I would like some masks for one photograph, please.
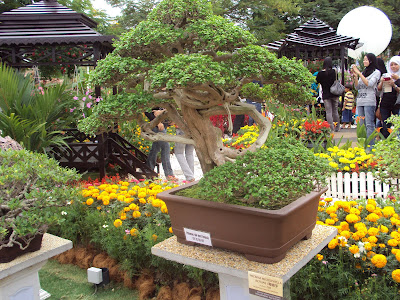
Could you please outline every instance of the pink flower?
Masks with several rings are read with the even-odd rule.
[[[87,97],[90,99],[92,99],[92,96],[90,95]]]
[[[130,230],[126,229],[125,232],[128,236],[130,234]]]
[[[101,101],[103,99],[99,97],[97,97],[96,100],[97,103]]]
[[[78,100],[80,98],[76,96],[72,98],[75,100]]]
[[[75,107],[73,108],[71,108],[70,111],[71,113],[77,108]]]
[[[91,108],[92,102],[90,102],[85,105],[89,108]]]
[[[83,97],[82,100],[84,103],[86,101],[86,97]]]

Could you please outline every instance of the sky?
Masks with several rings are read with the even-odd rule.
[[[120,10],[119,8],[115,8],[111,6],[104,0],[91,0],[92,4],[94,8],[103,10],[111,17],[115,17],[119,15],[120,14]]]

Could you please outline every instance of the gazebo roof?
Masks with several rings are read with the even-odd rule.
[[[319,50],[347,48],[355,49],[358,44],[359,38],[350,37],[337,34],[335,30],[317,18],[313,17],[312,19],[295,29],[293,33],[287,35],[286,38],[268,44],[266,48],[280,52],[291,47],[293,49],[298,48],[302,48],[308,51],[315,51],[323,53]]]
[[[63,44],[67,44],[90,43],[99,42],[111,45],[114,36],[104,36],[93,29],[97,26],[97,23],[85,15],[77,12],[64,6],[53,0],[44,0],[33,4],[22,7],[0,14],[0,45],[24,45]]]

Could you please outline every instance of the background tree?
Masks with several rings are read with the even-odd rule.
[[[248,151],[254,151],[264,144],[271,126],[270,121],[257,112],[254,106],[239,102],[239,94],[260,102],[268,96],[283,103],[304,105],[312,100],[309,91],[314,76],[298,61],[285,58],[279,59],[263,47],[253,45],[256,41],[253,35],[225,19],[212,13],[211,4],[205,0],[164,0],[149,14],[147,19],[125,34],[115,44],[115,50],[99,63],[93,74],[92,83],[104,86],[118,86],[118,94],[108,96],[96,106],[91,116],[79,123],[80,130],[89,133],[108,131],[114,128],[114,122],[119,122],[124,119],[137,119],[142,125],[142,135],[149,140],[177,141],[188,144],[194,144],[204,173],[216,166],[232,160]],[[256,142],[246,150],[234,150],[223,146],[220,129],[213,127],[209,117],[221,114],[247,114],[254,118],[260,127],[260,134]],[[152,128],[167,118],[184,131],[185,136],[176,136],[160,133],[153,133]],[[144,121],[142,112],[154,106],[166,108],[165,112],[149,123]],[[265,85],[261,87],[252,81],[260,81]]]

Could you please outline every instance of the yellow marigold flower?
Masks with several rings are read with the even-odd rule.
[[[364,230],[366,231],[367,229],[365,224],[361,222],[354,224],[355,229],[358,230]]]
[[[113,192],[109,194],[110,199],[116,199],[117,198],[117,194]]]
[[[368,242],[364,244],[364,246],[365,250],[370,251],[372,250],[372,246],[371,243]]]
[[[389,231],[388,227],[387,227],[383,225],[379,225],[378,229],[383,233],[387,233]]]
[[[325,222],[327,225],[331,225],[335,224],[335,221],[332,219],[329,218],[325,220]]]
[[[326,213],[328,214],[335,213],[337,210],[337,208],[333,206],[329,206],[331,207],[326,208]]]
[[[373,213],[369,214],[366,218],[367,220],[371,222],[375,222],[380,218],[377,214]]]
[[[374,227],[372,227],[368,229],[368,234],[371,236],[375,236],[379,234],[379,229]]]
[[[138,197],[141,198],[145,198],[147,195],[147,193],[145,192],[140,192],[139,194],[138,192]]]
[[[97,206],[97,210],[101,210],[101,206]]]
[[[350,213],[353,214],[357,215],[358,217],[360,214],[360,210],[359,210],[356,208],[352,207],[350,210]],[[348,204],[351,205],[351,203]]]
[[[357,245],[353,245],[349,247],[349,251],[353,254],[355,254],[359,252],[359,247]]]
[[[395,282],[399,283],[400,281],[400,269],[396,269],[392,271],[392,278]]]
[[[148,203],[147,202],[145,198],[144,198],[139,198],[139,202],[142,204]]]
[[[89,190],[94,189],[94,186],[89,186],[87,187]]]
[[[344,221],[343,220],[340,224],[341,229],[344,230],[349,230],[349,224],[346,222]]]
[[[152,238],[154,242],[157,240],[158,236],[155,234],[154,235],[153,233]]]
[[[395,255],[396,258],[399,263],[400,261],[400,251],[398,251]]]
[[[129,188],[126,186],[121,186],[120,189],[123,191],[125,191]]]
[[[330,166],[335,169],[339,168],[338,167],[338,164],[334,162],[330,162],[329,165]]]
[[[380,246],[379,247],[383,249],[384,248],[386,248],[386,245],[382,243],[378,245]]]
[[[86,204],[90,206],[91,205],[93,204],[94,200],[91,198],[90,198],[86,200]]]
[[[161,208],[161,212],[167,214],[168,214],[168,210],[166,205],[163,205]]]
[[[103,205],[109,205],[109,200],[105,199],[103,199]]]
[[[120,219],[116,219],[114,222],[114,226],[116,227],[120,227],[122,224],[122,220]]]
[[[377,254],[372,257],[371,262],[378,268],[382,268],[386,265],[387,261],[386,257],[384,255],[380,254]]]
[[[383,215],[387,218],[393,216],[395,213],[395,211],[393,207],[384,207],[382,211]]]
[[[367,202],[368,204],[372,204],[374,206],[378,205],[377,204],[375,200],[373,199],[368,199]]]
[[[331,197],[326,197],[324,200],[324,201],[329,203],[330,202],[334,199]]]
[[[130,235],[134,237],[136,237],[137,236],[139,232],[136,228],[132,228],[130,231]]]
[[[400,251],[400,249],[394,248],[392,248],[391,251],[392,254],[395,255]]]
[[[370,212],[374,212],[375,208],[375,206],[371,204],[367,204],[366,206],[366,210]]]
[[[125,220],[126,218],[126,214],[122,214],[120,217],[121,220]]]
[[[142,215],[141,214],[139,211],[135,210],[132,214],[133,218],[138,218]]]
[[[169,231],[172,235],[173,231],[172,227],[169,227]]]
[[[368,241],[371,243],[376,243],[378,240],[379,239],[375,236],[370,236],[369,238],[368,236]]]
[[[153,215],[149,212],[145,212],[145,216],[147,217],[151,217]]]
[[[334,238],[336,239],[333,239],[329,242],[328,247],[328,248],[332,250],[332,249],[336,248],[336,247],[338,244],[338,239]]]
[[[357,215],[353,214],[348,214],[346,217],[346,221],[349,223],[354,223],[358,222],[359,218]]]
[[[128,207],[124,207],[124,211],[126,212],[130,211],[130,208]]]
[[[351,236],[351,232],[345,230],[341,232],[340,235],[346,238],[347,239],[349,239]]]
[[[93,192],[92,197],[97,198],[99,195],[99,193],[94,193]]]
[[[134,190],[130,190],[129,189],[128,194],[132,196],[136,195],[136,191]]]
[[[316,257],[320,262],[323,258],[323,255],[319,254],[317,254]]]

